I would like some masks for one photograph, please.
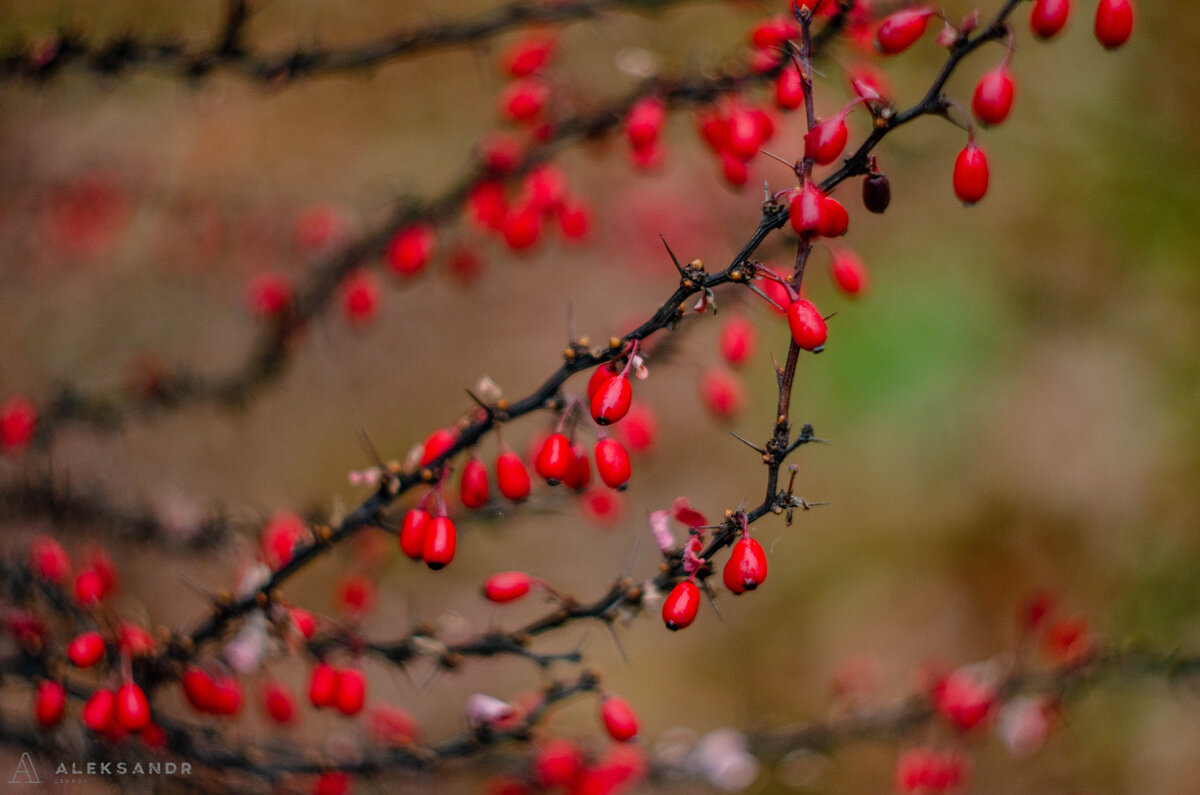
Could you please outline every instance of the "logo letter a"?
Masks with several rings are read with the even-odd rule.
[[[19,783],[34,784],[41,784],[29,753],[23,753],[11,779],[8,783],[13,784]]]

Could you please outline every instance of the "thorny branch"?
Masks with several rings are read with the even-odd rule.
[[[373,749],[353,760],[340,762],[279,747],[231,747],[199,726],[171,720],[162,721],[172,748],[179,756],[215,770],[243,772],[275,782],[288,774],[318,773],[334,768],[345,772],[366,775],[397,769],[429,770],[445,760],[476,758],[511,741],[526,741],[553,705],[596,690],[600,683],[594,674],[585,671],[574,681],[552,683],[542,693],[541,698],[514,722],[500,726],[479,725],[438,743]],[[1200,657],[1154,651],[1136,646],[1104,649],[1085,663],[1046,670],[1016,670],[1000,683],[998,691],[1001,702],[1023,695],[1049,696],[1060,702],[1077,700],[1107,680],[1163,679],[1168,685],[1200,678]],[[752,731],[747,737],[749,751],[766,760],[777,760],[798,749],[829,754],[846,745],[864,740],[889,742],[901,739],[936,720],[936,710],[927,696],[915,695],[892,707],[859,709],[831,719],[806,721],[782,727]],[[46,736],[32,727],[7,719],[0,720],[0,743],[13,747],[45,751]],[[689,772],[656,760],[651,775],[669,781]],[[26,675],[28,662],[10,660],[0,665],[0,674]],[[73,686],[72,696],[85,699],[87,691]],[[103,745],[88,752],[105,759]]]
[[[547,139],[530,146],[519,164],[505,175],[494,174],[480,161],[469,165],[463,175],[441,194],[428,200],[401,199],[391,217],[314,265],[297,291],[292,308],[262,329],[244,362],[225,374],[207,374],[184,368],[155,372],[154,388],[137,394],[90,394],[72,385],[63,385],[41,410],[36,442],[43,447],[50,444],[61,427],[76,422],[111,431],[132,420],[169,413],[189,406],[212,404],[233,408],[244,407],[282,374],[298,347],[298,333],[332,306],[338,288],[353,271],[380,258],[395,231],[419,222],[437,226],[452,223],[458,216],[472,187],[487,178],[511,184],[573,144],[601,138],[616,128],[640,98],[657,97],[672,111],[708,105],[721,97],[770,80],[776,72],[755,73],[731,67],[710,75],[675,78],[649,77],[624,96],[600,108],[560,118]],[[843,15],[832,17],[815,37],[814,48],[821,48],[841,31]],[[773,225],[760,227],[738,258],[746,261],[768,233],[786,221],[786,213]]]
[[[182,663],[195,659],[205,644],[223,637],[237,619],[280,600],[279,587],[316,557],[364,527],[381,525],[389,508],[410,489],[435,483],[448,462],[498,426],[559,403],[563,386],[570,377],[625,355],[631,342],[644,340],[679,323],[692,296],[729,283],[750,285],[760,265],[752,259],[765,238],[787,221],[788,207],[768,201],[755,231],[725,269],[709,274],[697,262],[683,268],[679,285],[641,326],[606,347],[595,348],[573,341],[562,364],[534,392],[516,401],[488,404],[461,424],[456,442],[423,469],[393,469],[376,491],[333,527],[318,527],[315,537],[247,596],[223,598],[192,632],[170,638],[163,651],[144,666],[147,690],[176,676]],[[297,311],[272,329],[244,370],[219,381],[182,376],[169,382],[171,390],[148,406],[126,407],[72,395],[59,400],[49,420],[83,419],[113,423],[129,412],[209,400],[234,404],[242,402],[282,368],[289,334],[320,313],[345,274],[367,258],[378,255],[392,231],[409,222],[449,217],[461,203],[468,187],[483,176],[479,168],[433,203],[402,210],[386,224],[322,264],[300,295]],[[577,653],[539,654],[527,650],[530,639],[579,619],[613,622],[622,608],[640,609],[647,594],[644,586],[622,578],[597,600],[585,605],[566,600],[545,616],[511,633],[492,631],[472,640],[429,651],[421,646],[432,636],[421,628],[393,642],[365,642],[364,649],[400,664],[421,655],[435,657],[439,666],[452,669],[461,657],[515,654],[545,667],[558,660],[578,661]],[[536,722],[553,703],[597,688],[595,676],[586,673],[573,683],[554,683],[516,728],[477,728],[444,743],[419,749],[399,748],[337,766],[340,770],[367,774],[394,767],[426,768],[439,760],[472,755],[507,739],[526,739]],[[869,154],[889,132],[920,116],[946,114],[945,83],[962,59],[979,47],[1005,35],[1005,22],[1020,0],[1007,0],[991,22],[974,33],[960,36],[923,99],[905,110],[878,110],[871,135],[820,186],[826,193],[848,178],[867,173]],[[753,736],[753,747],[767,755],[801,747],[826,750],[846,741],[867,737],[893,737],[930,720],[934,712],[926,699],[917,698],[888,711],[790,727]],[[598,113],[571,118],[522,163],[518,176],[571,142],[605,134],[639,97],[656,94],[673,109],[703,103],[745,84],[752,76],[728,74],[706,80],[648,81],[630,96]],[[1005,695],[1027,692],[1052,692],[1066,697],[1104,677],[1118,673],[1193,677],[1200,672],[1200,660],[1133,650],[1103,652],[1087,664],[1041,676],[1017,671],[1000,688]],[[799,351],[793,342],[786,366],[779,371],[779,399],[773,433],[762,449],[767,470],[767,492],[761,504],[744,512],[729,511],[701,556],[706,559],[735,540],[745,524],[790,508],[791,495],[778,489],[778,474],[788,455],[813,435],[808,425],[793,441],[789,421],[791,392]],[[285,773],[319,772],[329,765],[282,750],[278,756],[198,743],[190,728],[166,722],[173,750],[208,765],[273,778]],[[670,588],[684,572],[682,550],[674,550],[649,585],[662,592]],[[6,722],[0,723],[0,741],[40,748],[41,741]],[[805,38],[797,52],[807,78],[813,51],[808,19],[800,15]],[[352,641],[347,636],[330,635],[310,644],[314,654]],[[792,283],[799,288],[808,241],[801,238]],[[238,51],[240,21],[221,47]],[[807,178],[813,164],[800,163],[796,171]],[[811,125],[811,82],[805,82]],[[698,571],[701,579],[711,575],[711,568]]]
[[[457,47],[479,46],[498,35],[536,25],[550,25],[595,18],[613,11],[656,12],[687,0],[517,0],[470,18],[457,21],[439,21],[402,30],[357,44],[342,47],[298,46],[292,51],[268,54],[252,50],[245,41],[251,10],[246,0],[230,0],[221,28],[207,47],[190,48],[177,38],[143,38],[129,34],[103,42],[90,42],[76,32],[62,31],[54,40],[39,42],[0,58],[0,79],[18,77],[45,81],[72,67],[110,76],[148,67],[195,81],[222,70],[276,87],[296,80],[371,69],[393,61]]]
[[[690,296],[729,283],[749,284],[757,271],[752,256],[769,234],[787,222],[787,206],[767,203],[757,228],[726,268],[710,275],[695,263],[684,268],[679,286],[643,324],[606,348],[591,348],[573,342],[562,365],[524,399],[492,405],[461,426],[457,441],[426,468],[396,473],[334,527],[318,527],[316,537],[251,593],[239,599],[222,597],[209,617],[188,634],[174,637],[151,669],[150,686],[169,677],[176,663],[194,658],[203,644],[222,636],[231,623],[255,609],[264,608],[278,598],[278,588],[312,560],[365,526],[379,526],[386,511],[402,494],[419,485],[433,483],[449,461],[498,426],[555,404],[568,377],[618,358],[629,344],[674,326],[682,318]],[[300,299],[298,312],[282,321],[254,359],[256,366],[228,381],[223,388],[192,391],[191,397],[221,395],[229,401],[283,366],[283,343],[291,329],[328,303],[335,282],[368,254],[378,254],[392,229],[457,204],[477,174],[425,209],[401,214],[401,220],[375,232],[324,264]],[[668,83],[649,81],[615,107],[567,122],[541,150],[527,157],[523,167],[527,169],[570,140],[599,135],[612,127],[636,98],[653,92],[674,108],[708,101],[748,79],[747,75],[723,75],[716,78]],[[974,49],[1004,34],[1004,22],[1020,0],[1008,0],[990,23],[973,36],[963,36],[953,46],[945,63],[923,101],[884,120],[838,171],[820,183],[827,192],[852,175],[865,172],[866,156],[889,131],[917,117],[944,111],[941,89],[957,64]],[[790,496],[777,490],[778,472],[792,449],[784,411],[767,448],[768,491],[762,503],[744,513],[747,524],[788,509]],[[700,555],[706,559],[735,540],[742,527],[739,515],[727,510],[724,524]],[[668,590],[683,573],[682,551],[675,551],[653,583],[659,590]],[[597,607],[598,615],[626,600],[636,604],[641,595],[615,589]],[[781,406],[786,406],[794,370],[781,376]],[[548,619],[550,627],[564,623]],[[702,578],[711,574],[711,569],[699,573]]]

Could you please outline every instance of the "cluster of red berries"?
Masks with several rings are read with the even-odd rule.
[[[26,396],[18,394],[9,397],[0,407],[0,454],[16,454],[25,450],[33,440],[38,424],[38,414],[35,406]]]
[[[908,749],[900,756],[895,769],[894,784],[896,791],[905,795],[934,795],[962,791],[969,783],[971,768],[969,760],[960,752],[953,750],[940,750],[923,747]]]
[[[229,717],[235,715],[240,711],[242,703],[242,686],[238,679],[226,669],[219,669],[216,677],[205,668],[198,666],[189,666],[180,677],[181,689],[187,701],[196,711],[207,714]]]
[[[1029,595],[1023,603],[1018,618],[1022,638],[1034,640],[1040,635],[1042,655],[1052,664],[1067,667],[1082,665],[1092,659],[1097,649],[1097,641],[1089,621],[1081,616],[1054,617],[1058,610],[1058,599],[1048,591],[1040,590]]]
[[[644,754],[635,744],[614,744],[596,758],[590,759],[583,749],[570,740],[559,738],[552,738],[541,743],[533,756],[527,776],[507,775],[491,779],[486,790],[491,795],[534,795],[541,792],[588,793],[606,793],[613,794],[625,791],[646,776],[649,768]]]
[[[1002,64],[984,74],[975,87],[972,102],[972,111],[977,120],[986,125],[995,125],[1004,121],[1011,110],[1014,97],[1014,84],[1008,65],[1012,44]],[[930,18],[936,13],[932,7],[901,10],[883,19],[876,30],[876,48],[884,55],[893,55],[905,51],[925,33]],[[956,157],[953,172],[953,184],[956,196],[967,206],[982,200],[988,190],[989,172],[987,159],[983,151],[976,145],[973,132],[969,132],[967,145]],[[1096,10],[1094,30],[1097,39],[1106,49],[1114,49],[1124,44],[1132,33],[1133,11],[1131,0],[1100,0]],[[1069,0],[1036,0],[1030,15],[1030,27],[1038,38],[1047,39],[1057,35],[1066,24],[1070,9]]]
[[[117,573],[111,557],[102,548],[94,547],[87,551],[83,566],[74,577],[73,592],[76,602],[82,607],[92,607],[98,604],[114,591],[118,582]],[[59,587],[65,588],[72,572],[71,562],[64,548],[54,539],[43,535],[35,538],[30,547],[29,563],[31,571],[39,578]]]
[[[403,553],[415,561],[424,561],[431,570],[440,570],[452,562],[457,548],[457,529],[452,519],[444,513],[444,508],[436,515],[431,514],[420,505],[407,512],[402,523],[399,538],[399,544]]]
[[[356,668],[337,668],[327,663],[322,662],[313,667],[310,677],[308,695],[310,702],[318,709],[332,707],[345,716],[350,717],[358,714],[365,704],[367,688],[366,679],[362,671]]]

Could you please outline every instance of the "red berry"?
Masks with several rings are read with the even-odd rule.
[[[103,548],[93,546],[88,549],[85,558],[86,567],[92,569],[99,575],[102,589],[102,598],[113,591],[117,584],[117,572],[111,557]]]
[[[386,251],[387,263],[394,273],[400,276],[411,276],[420,272],[430,260],[436,247],[436,231],[427,223],[417,223],[398,231],[389,242]]]
[[[953,183],[955,194],[967,206],[973,205],[983,198],[987,191],[989,178],[989,172],[985,153],[971,140],[958,155],[955,162],[953,173]]]
[[[300,633],[304,638],[308,639],[312,637],[316,630],[316,620],[312,613],[306,610],[299,608],[291,608],[288,612],[293,625]]]
[[[624,488],[631,475],[631,466],[628,453],[622,445],[616,439],[606,438],[598,441],[595,446],[594,451],[597,472],[606,485],[612,488]]]
[[[500,109],[502,117],[515,122],[525,122],[533,120],[541,114],[549,98],[549,87],[537,78],[526,78],[510,83],[500,95]]]
[[[776,78],[774,99],[778,107],[787,110],[793,110],[802,106],[804,99],[802,78],[798,68],[790,64],[782,69]]]
[[[457,535],[456,528],[452,520],[446,516],[437,516],[431,522],[426,533],[422,555],[427,566],[432,570],[441,570],[453,560],[456,551]]]
[[[825,195],[814,183],[806,183],[800,190],[792,192],[789,202],[789,221],[793,229],[799,234],[811,234],[817,232],[821,224]]]
[[[886,102],[892,93],[886,75],[882,72],[867,64],[861,64],[854,67],[849,71],[847,76],[852,92],[860,98],[882,102]]]
[[[746,184],[749,175],[748,168],[745,162],[727,153],[721,153],[722,175],[728,184],[734,187],[740,187]]]
[[[489,136],[481,143],[479,155],[483,163],[489,171],[502,175],[512,172],[520,163],[524,155],[524,146],[518,137],[504,133],[496,133]],[[500,183],[485,181],[478,184],[480,186],[489,185],[501,189]]]
[[[1014,84],[1009,71],[1004,65],[986,72],[976,85],[972,102],[973,113],[984,124],[994,125],[1003,122],[1010,112],[1014,96]]]
[[[65,713],[66,705],[66,692],[63,685],[54,681],[44,680],[39,684],[35,702],[35,718],[43,728],[52,728],[60,723]]]
[[[528,593],[531,587],[531,578],[527,574],[517,571],[509,571],[495,574],[488,578],[483,585],[484,596],[489,600],[496,603],[506,603],[519,599]]]
[[[598,386],[591,400],[591,411],[593,419],[600,425],[604,426],[620,421],[628,412],[632,398],[632,388],[628,379],[623,375],[619,374],[610,377]]]
[[[723,570],[723,580],[726,587],[736,595],[749,590],[755,590],[767,577],[767,562],[764,550],[755,539],[744,537],[735,543],[730,556]]]
[[[763,20],[758,23],[750,30],[750,43],[755,49],[768,50],[780,47],[789,40],[800,36],[801,30],[797,22],[791,16],[781,15]]]
[[[272,570],[276,570],[287,564],[293,556],[296,546],[307,536],[307,528],[302,518],[292,512],[280,511],[271,516],[264,527],[260,539],[260,557]]]
[[[193,708],[200,712],[213,712],[216,702],[215,683],[211,676],[203,669],[195,666],[188,667],[181,677],[181,685],[186,698]]]
[[[587,520],[598,526],[609,526],[616,522],[622,516],[623,506],[619,493],[606,489],[591,489],[583,494],[580,503],[580,509]]]
[[[45,646],[48,636],[47,628],[44,620],[38,615],[30,611],[18,607],[14,607],[4,612],[3,617],[5,628],[14,639],[28,650],[40,653]]]
[[[76,601],[82,606],[90,606],[96,604],[102,600],[106,594],[102,575],[96,569],[85,569],[76,577],[75,586],[75,593]]]
[[[276,273],[262,273],[253,277],[247,288],[246,301],[252,313],[256,316],[266,318],[282,315],[292,305],[293,289],[290,281],[286,276]]]
[[[849,219],[848,212],[842,203],[830,196],[823,196],[822,205],[818,227],[818,235],[831,238],[845,235],[848,229]]]
[[[758,123],[752,114],[744,107],[736,107],[728,116],[726,122],[726,146],[725,151],[743,162],[749,161],[757,154],[760,143]]]
[[[360,574],[350,574],[345,577],[337,588],[336,597],[336,602],[342,611],[352,617],[361,617],[370,611],[374,605],[376,596],[374,583],[366,577]]]
[[[320,775],[316,780],[313,786],[312,795],[349,795],[352,780],[350,774],[339,771],[328,771]]]
[[[118,650],[132,657],[148,656],[155,652],[155,641],[145,629],[138,625],[130,622],[123,622],[118,626],[117,639]]]
[[[240,709],[242,697],[241,684],[231,676],[225,676],[214,682],[211,711],[216,715],[230,716],[235,715]]]
[[[959,791],[966,784],[970,774],[968,761],[960,752],[952,751],[941,752],[926,748],[914,748],[905,751],[897,762],[894,784],[896,790],[904,795],[927,795],[952,791]]]
[[[554,789],[571,790],[583,770],[584,760],[582,751],[571,741],[563,739],[551,739],[539,750],[532,764],[532,772],[539,785],[546,789]]]
[[[104,733],[113,728],[116,715],[116,696],[112,691],[104,689],[97,689],[84,705],[81,717],[83,724],[93,732]]]
[[[554,164],[542,164],[531,169],[523,181],[521,191],[522,202],[541,212],[555,211],[567,197],[568,191],[566,173]]]
[[[491,180],[484,180],[473,186],[467,195],[466,202],[470,218],[485,231],[501,231],[508,213],[508,207],[503,186],[498,182]]]
[[[657,142],[666,117],[665,107],[662,101],[656,97],[645,97],[636,101],[630,109],[626,118],[625,127],[626,135],[632,147],[636,150],[643,150],[653,147]]]
[[[1123,45],[1131,35],[1134,21],[1134,13],[1132,3],[1128,0],[1100,0],[1096,11],[1094,29],[1097,40],[1107,49],[1114,49]]]
[[[563,482],[573,491],[583,491],[591,482],[591,469],[587,452],[583,444],[577,442],[572,447],[572,461],[570,470]]]
[[[745,391],[741,379],[735,374],[723,369],[709,369],[702,373],[699,386],[701,400],[712,415],[719,419],[730,419],[741,412],[746,400]]]
[[[982,724],[992,713],[998,702],[998,696],[995,688],[961,669],[951,673],[936,686],[932,695],[935,708],[951,725],[962,731],[968,731]]]
[[[1047,627],[1043,642],[1043,652],[1053,663],[1064,666],[1075,666],[1087,661],[1095,652],[1095,641],[1089,624],[1083,617],[1059,619]]]
[[[890,204],[891,195],[890,182],[887,176],[881,172],[873,169],[864,179],[862,186],[862,199],[864,207],[869,211],[876,214],[881,214],[885,212]]]
[[[543,444],[538,454],[535,464],[536,471],[551,485],[556,485],[566,479],[574,462],[570,442],[563,433],[555,433],[548,437]]]
[[[38,420],[37,410],[31,401],[23,395],[10,396],[0,407],[0,453],[13,454],[23,451],[33,439]]]
[[[458,438],[458,434],[455,430],[442,428],[434,431],[425,441],[419,466],[427,466],[450,450]]]
[[[486,466],[478,457],[473,456],[463,466],[460,481],[460,499],[463,505],[469,508],[476,509],[481,507],[487,502],[489,495],[489,484]]]
[[[916,8],[898,11],[884,18],[877,27],[875,35],[875,45],[878,51],[886,55],[897,54],[907,49],[919,39],[925,32],[929,18],[935,13],[932,8]]]
[[[498,455],[495,463],[496,477],[499,489],[504,496],[511,501],[518,502],[522,501],[528,497],[531,489],[530,477],[527,469],[520,456],[509,450],[505,450]]]
[[[657,437],[657,422],[654,412],[646,405],[639,402],[634,402],[624,420],[616,426],[614,432],[628,450],[635,454],[648,452],[654,445]]]
[[[502,232],[506,244],[515,251],[520,251],[528,249],[535,245],[540,239],[542,231],[542,213],[539,208],[526,204],[511,209],[502,222]]]
[[[140,686],[132,682],[127,682],[119,687],[116,693],[116,718],[121,727],[130,732],[138,732],[150,722],[150,707],[144,692]]]
[[[869,284],[869,279],[867,271],[863,262],[854,252],[848,249],[838,249],[833,255],[830,265],[832,277],[836,286],[845,294],[851,296],[858,296],[866,290]]]
[[[615,362],[611,361],[595,369],[590,377],[586,388],[588,400],[592,400],[598,388],[613,376],[619,374],[620,369]]]
[[[506,49],[501,57],[501,62],[506,73],[513,77],[525,77],[544,68],[553,56],[555,48],[555,42],[552,38],[536,35],[532,35],[515,42]]]
[[[369,713],[369,725],[371,734],[379,743],[387,746],[410,745],[420,741],[421,731],[419,726],[410,714],[398,706],[386,703],[375,703]]]
[[[577,241],[582,240],[587,237],[591,224],[591,217],[586,204],[578,200],[564,201],[560,207],[558,216],[561,231],[568,240]]]
[[[429,525],[432,519],[431,515],[422,508],[416,507],[409,511],[402,522],[399,538],[399,544],[403,553],[413,560],[423,560],[425,540]]]
[[[106,645],[104,639],[99,632],[89,631],[76,636],[69,644],[67,650],[67,656],[75,667],[86,668],[92,666],[104,656],[106,649]]]
[[[817,165],[827,165],[835,161],[844,149],[848,138],[848,131],[844,114],[840,113],[829,119],[822,121],[806,133],[804,137],[805,150],[804,157],[812,159]]]
[[[30,547],[29,560],[30,567],[35,576],[47,581],[61,586],[69,575],[71,564],[66,552],[60,543],[49,536],[39,535],[33,541]]]
[[[601,718],[607,732],[615,741],[622,742],[630,740],[638,733],[639,726],[637,717],[625,700],[615,696],[608,696],[603,699],[601,710]]]
[[[814,305],[806,299],[797,299],[788,307],[787,318],[789,327],[793,341],[803,350],[814,351],[820,350],[825,344],[827,337],[827,327],[824,319]]]
[[[679,582],[672,590],[664,601],[662,609],[662,617],[666,626],[670,630],[675,631],[688,627],[695,619],[698,613],[700,602],[700,593],[698,587],[690,579]]]
[[[330,665],[322,662],[314,666],[310,678],[308,693],[309,701],[317,708],[329,707],[334,705],[337,694],[339,676],[337,669]]]
[[[342,307],[347,320],[354,326],[363,326],[370,323],[377,314],[380,297],[380,284],[372,273],[357,271],[347,276],[342,291]]]
[[[263,686],[261,693],[263,708],[267,715],[276,722],[282,724],[291,724],[296,714],[296,706],[293,694],[284,684],[277,682],[269,682]]]
[[[1035,0],[1030,19],[1030,26],[1035,35],[1043,39],[1051,38],[1061,31],[1067,21],[1070,10],[1070,0]]]
[[[1057,599],[1054,593],[1047,589],[1037,589],[1023,599],[1018,611],[1018,623],[1022,633],[1028,633],[1037,630],[1051,615],[1055,611]]]
[[[720,333],[719,345],[722,355],[729,364],[735,367],[745,363],[754,354],[757,343],[757,333],[753,324],[742,315],[733,315],[727,320]]]
[[[354,668],[348,668],[337,672],[337,678],[334,705],[343,715],[352,716],[360,712],[365,703],[367,686],[365,676],[361,670]]]
[[[167,747],[168,736],[162,726],[151,722],[142,728],[139,733],[142,741],[148,748],[154,751],[159,752],[165,751]]]

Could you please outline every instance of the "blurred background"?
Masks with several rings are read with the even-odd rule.
[[[1003,126],[979,133],[992,165],[991,192],[967,210],[953,196],[949,175],[964,133],[939,119],[921,119],[876,150],[894,191],[889,212],[870,216],[847,184],[851,245],[868,265],[872,286],[860,301],[841,297],[827,277],[828,252],[816,252],[807,290],[831,321],[827,351],[801,359],[792,414],[832,442],[798,451],[798,493],[828,506],[755,526],[770,559],[770,580],[756,593],[721,600],[685,632],[667,633],[654,615],[620,630],[624,659],[602,626],[574,626],[538,641],[544,651],[582,647],[590,664],[641,713],[647,739],[677,728],[766,727],[838,713],[830,682],[853,659],[868,671],[870,702],[890,705],[912,692],[924,661],[1005,660],[1016,648],[1018,603],[1031,588],[1048,587],[1107,644],[1141,639],[1160,649],[1200,649],[1200,272],[1197,256],[1200,6],[1141,2],[1134,39],[1118,53],[1103,52],[1091,35],[1092,2],[1078,2],[1064,34],[1045,45],[1028,36],[1026,7],[1015,14],[1017,103]],[[251,275],[270,269],[301,277],[320,256],[297,241],[297,219],[313,206],[333,205],[350,236],[384,218],[399,194],[431,195],[457,181],[480,138],[496,128],[497,55],[513,36],[477,48],[447,50],[357,73],[268,87],[222,71],[194,85],[149,69],[113,78],[71,70],[43,85],[11,79],[0,85],[0,393],[45,396],[63,381],[94,391],[118,390],[140,356],[222,373],[241,364],[257,332],[243,295]],[[548,243],[521,257],[483,242],[484,274],[467,286],[449,276],[444,256],[422,278],[401,284],[387,276],[378,322],[353,330],[334,311],[309,328],[286,374],[243,412],[198,407],[105,434],[73,428],[47,454],[0,462],[4,478],[40,471],[107,489],[128,505],[222,506],[249,517],[282,509],[337,511],[366,496],[346,475],[372,463],[358,436],[362,428],[385,458],[395,458],[470,407],[463,390],[489,375],[513,398],[528,393],[559,361],[572,311],[578,332],[600,341],[648,315],[671,290],[676,275],[657,238],[662,233],[680,256],[723,268],[758,222],[762,180],[791,185],[789,169],[760,156],[743,191],[728,189],[687,113],[669,119],[665,161],[650,174],[634,171],[622,140],[571,149],[558,161],[595,212],[586,244]],[[716,363],[721,316],[693,321],[636,392],[659,418],[656,447],[638,460],[617,521],[598,526],[571,499],[545,488],[504,520],[462,518],[458,558],[438,574],[394,554],[374,567],[380,603],[364,624],[369,637],[401,636],[415,618],[439,621],[448,637],[493,623],[511,627],[546,610],[537,601],[496,610],[478,596],[477,585],[494,570],[526,569],[586,600],[598,596],[621,571],[649,578],[658,564],[645,516],[682,495],[711,516],[762,499],[763,466],[726,431],[761,441],[770,430],[775,390],[769,354],[786,354],[787,327],[770,308],[718,294],[722,311],[744,312],[759,328],[759,352],[742,371],[748,402],[732,420],[713,420],[698,395],[701,373]],[[972,744],[977,793],[1193,793],[1200,778],[1200,704],[1196,694],[1149,681],[1108,683],[1069,707],[1062,727],[1035,756],[1015,760],[996,738]],[[784,4],[695,2],[647,16],[621,13],[564,27],[553,76],[570,103],[591,108],[632,88],[629,60],[675,75],[735,62],[751,24]],[[477,13],[493,3],[269,2],[256,2],[246,41],[265,52],[358,42],[390,30]],[[220,24],[219,3],[9,1],[0,6],[0,51],[66,27],[101,40],[124,33],[177,34],[199,46]],[[148,549],[111,549],[125,576],[119,607],[154,624],[185,627],[204,614],[204,599],[183,581],[226,587],[253,547],[253,538],[206,558]],[[428,681],[368,663],[372,697],[405,705],[434,740],[459,730],[468,693],[512,697],[544,681],[527,661],[492,659]],[[897,744],[863,743],[762,773],[754,791],[881,792],[889,788]],[[346,547],[315,564],[286,590],[293,602],[332,614],[338,578],[362,567],[363,550]],[[941,60],[930,35],[911,52],[885,63],[902,106],[921,95]],[[843,69],[864,56],[844,46],[819,64],[818,108],[830,114],[847,100]],[[601,745],[590,698],[557,712],[552,730]],[[949,85],[960,101],[1004,53],[998,43],[973,56]],[[296,738],[357,737],[362,728],[335,716],[307,713]],[[75,550],[93,536],[6,519],[3,546],[16,551],[37,531],[57,532]],[[790,159],[801,153],[802,117],[784,117],[768,149]],[[504,430],[519,451],[553,420],[535,415]],[[760,252],[769,264],[790,263],[794,238],[776,235]],[[307,664],[272,664],[273,673],[301,688]],[[478,234],[459,224],[441,240],[474,242]],[[866,114],[851,114],[851,145],[865,135]],[[249,741],[263,726],[248,717],[238,734]],[[946,2],[951,19],[972,7]]]

